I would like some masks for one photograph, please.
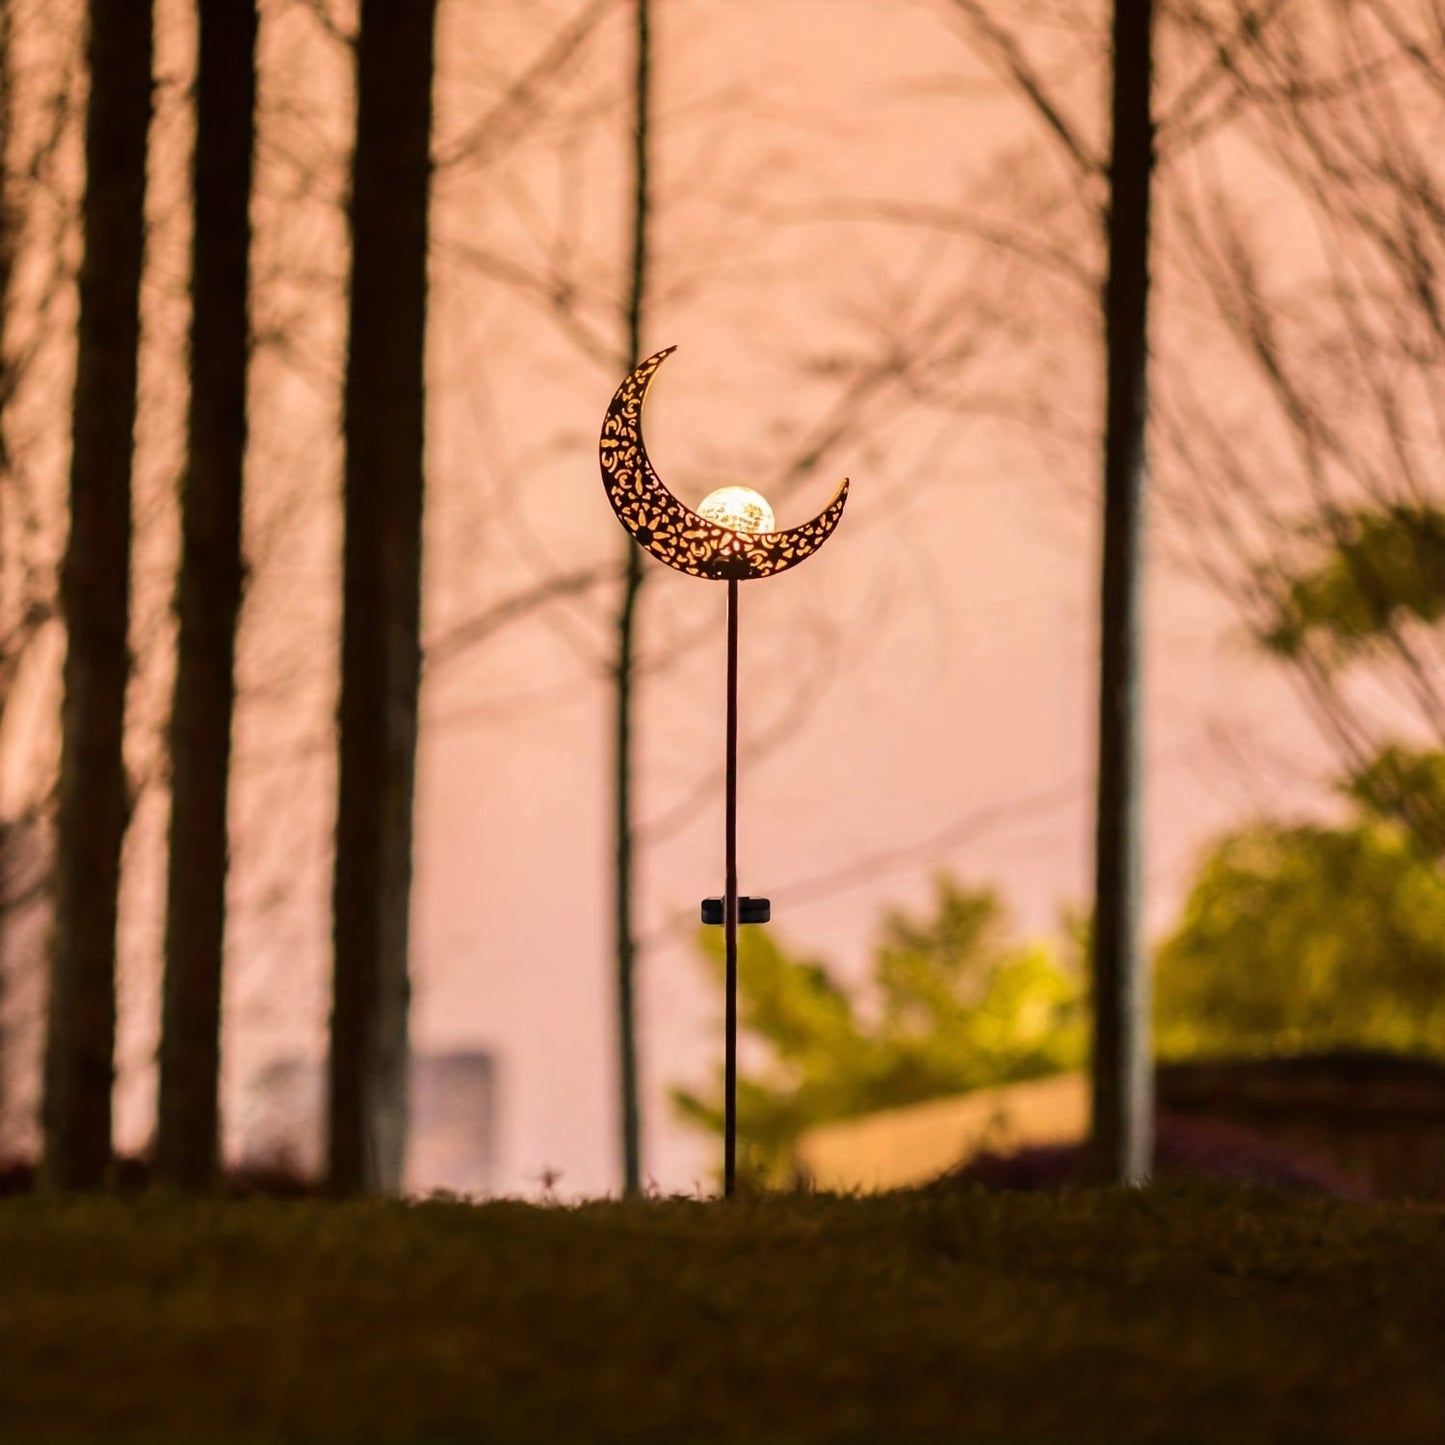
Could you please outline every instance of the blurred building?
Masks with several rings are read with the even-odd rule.
[[[1316,1161],[1380,1198],[1445,1199],[1445,1061],[1379,1052],[1342,1052],[1288,1057],[1216,1060],[1161,1065],[1155,1077],[1160,1116],[1231,1130],[1307,1161]],[[1089,1081],[1083,1073],[1074,1074],[946,1098],[816,1127],[801,1136],[796,1153],[799,1175],[820,1189],[883,1191],[925,1183],[982,1157],[1014,1155],[1080,1144],[1088,1129]]]
[[[410,1134],[404,1187],[408,1194],[425,1194],[440,1190],[483,1196],[494,1189],[497,1129],[497,1067],[491,1051],[474,1049],[412,1054],[409,1088]],[[251,1167],[283,1166],[313,1178],[323,1172],[327,1065],[321,1060],[294,1057],[277,1060],[260,1074],[247,1095],[240,1123],[239,1163]]]
[[[837,1191],[880,1191],[925,1183],[985,1152],[1003,1154],[1035,1146],[1069,1143],[1082,1139],[1088,1122],[1088,1081],[1082,1073],[1071,1073],[1036,1081],[942,1098],[815,1127],[802,1135],[797,1148],[799,1171],[815,1188]]]
[[[1191,1062],[1162,1066],[1158,1072],[1159,1106],[1175,1116],[1213,1121],[1255,1133],[1304,1155],[1319,1158],[1367,1186],[1377,1197],[1445,1200],[1445,1060],[1379,1051],[1341,1051],[1285,1057]]]

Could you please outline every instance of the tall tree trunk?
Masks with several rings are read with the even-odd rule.
[[[152,0],[90,0],[88,48],[90,83],[85,140],[86,173],[70,487],[70,532],[61,575],[61,604],[67,632],[56,842],[56,902],[46,1053],[44,1175],[53,1188],[93,1188],[103,1184],[111,1153],[111,1098],[115,1020],[115,934],[121,848],[128,808],[122,745],[126,689],[132,456],[136,401],[147,135],[151,111]]]
[[[220,1026],[235,638],[242,588],[242,485],[247,436],[248,282],[257,18],[255,0],[199,0],[199,53],[196,94],[189,454],[182,490],[182,548],[177,599],[179,642],[171,728],[172,788],[156,1170],[159,1180],[182,1189],[199,1190],[210,1185],[219,1159],[218,1116]]]
[[[614,671],[615,894],[614,913],[619,1059],[620,1110],[624,1193],[637,1195],[641,1184],[641,1130],[636,1030],[635,974],[638,955],[635,916],[635,816],[634,721],[636,710],[636,675],[635,652],[638,608],[645,575],[641,550],[627,539],[623,591],[617,615],[617,648]],[[633,369],[642,358],[642,332],[648,273],[650,216],[651,0],[635,0],[634,130],[629,282],[624,319],[627,341],[627,371]]]
[[[14,13],[12,0],[0,0],[0,510],[8,501],[9,476],[8,432],[3,423],[14,386],[9,347],[9,317],[16,244],[16,222],[9,166],[10,148],[14,117],[13,85],[14,67]],[[13,602],[8,582],[0,591],[0,655],[8,661]],[[7,536],[4,527],[0,525],[0,540]],[[3,563],[8,569],[14,562],[7,557]],[[3,698],[0,698],[0,716],[3,716]]]
[[[1094,944],[1094,1035],[1091,1166],[1095,1179],[1134,1184],[1147,1180],[1153,1166],[1153,1094],[1148,973],[1141,938],[1142,755],[1141,616],[1146,450],[1150,195],[1154,158],[1151,100],[1152,0],[1116,0],[1114,15],[1113,148],[1111,165],[1108,275],[1105,290],[1106,394]]]
[[[13,125],[13,8],[10,0],[0,0],[0,725],[4,721],[6,706],[18,667],[23,604],[13,580],[20,570],[4,551],[11,537],[5,513],[11,489],[7,418],[14,383],[9,352],[9,318],[16,240],[9,167],[10,143]],[[12,820],[0,817],[0,1118],[4,1115],[5,1088],[8,1082],[7,1057],[9,1040],[4,1029],[4,1001],[10,978],[8,941],[11,914],[10,879],[16,847],[16,829]]]
[[[358,43],[357,116],[351,204],[352,264],[349,349],[345,389],[345,521],[338,806],[333,904],[335,967],[330,1059],[329,1172],[337,1191],[395,1191],[400,1187],[406,1142],[409,895],[420,660],[419,627],[423,493],[424,379],[431,105],[436,0],[362,0]]]

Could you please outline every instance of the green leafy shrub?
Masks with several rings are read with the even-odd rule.
[[[754,1072],[740,1072],[738,1091],[740,1150],[744,1170],[759,1184],[785,1183],[796,1138],[811,1125],[1002,1084],[1038,1078],[1082,1065],[1085,1030],[1081,979],[1047,944],[1020,944],[1011,938],[1005,909],[995,893],[938,877],[932,911],[920,918],[898,910],[886,916],[873,956],[867,987],[855,998],[820,960],[793,956],[766,929],[742,929],[739,948],[740,1032],[764,1046],[765,1062]],[[707,1093],[675,1089],[672,1100],[682,1116],[713,1132],[722,1132],[721,1069]],[[702,931],[701,949],[719,980],[724,966],[720,929]]]

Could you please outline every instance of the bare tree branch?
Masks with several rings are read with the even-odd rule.
[[[451,626],[428,642],[424,649],[424,663],[429,672],[456,660],[490,639],[506,625],[559,599],[581,595],[603,585],[614,583],[620,574],[620,566],[614,562],[600,565],[549,578],[524,591],[517,593],[491,605],[472,617]]]
[[[606,16],[619,6],[619,0],[589,0],[531,64],[525,68],[491,109],[446,150],[434,156],[434,165],[441,170],[467,162],[488,162],[518,138],[533,122],[543,102],[542,87],[558,82]]]
[[[1102,159],[1094,155],[1078,130],[1066,117],[1060,104],[1050,95],[1043,79],[1028,59],[1016,37],[996,21],[981,0],[951,0],[962,22],[981,45],[985,59],[1009,78],[1029,103],[1046,128],[1054,137],[1081,175],[1092,181],[1103,177],[1106,168]]]

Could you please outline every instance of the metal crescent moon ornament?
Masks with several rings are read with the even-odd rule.
[[[644,360],[620,385],[606,410],[599,446],[601,472],[608,499],[625,529],[642,548],[667,565],[695,577],[717,580],[747,580],[772,576],[801,562],[818,550],[837,526],[846,502],[849,484],[845,477],[829,505],[810,521],[791,529],[756,531],[745,525],[732,529],[684,505],[664,484],[649,460],[642,435],[641,414],[652,381],[662,362],[677,348],[669,347]],[[759,496],[742,488],[727,488],[706,500],[703,507],[718,499],[712,516],[727,520],[772,522],[771,511]]]

